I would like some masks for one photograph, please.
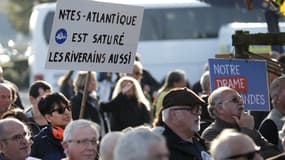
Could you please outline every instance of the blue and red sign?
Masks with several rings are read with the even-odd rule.
[[[266,61],[262,60],[252,60],[230,59],[209,59],[210,81],[211,89],[212,91],[217,88],[223,86],[227,86],[234,89],[239,92],[243,99],[246,110],[267,111],[270,109],[269,97],[268,90],[268,85],[267,72]]]

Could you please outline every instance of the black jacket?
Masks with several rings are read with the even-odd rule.
[[[264,119],[266,120],[263,120],[258,130],[259,130],[259,131],[262,135],[264,137],[271,143],[278,146],[279,145],[281,145],[281,143],[279,139],[278,130],[277,126],[276,125],[273,120],[269,119]]]
[[[40,131],[42,129],[46,127],[48,125],[39,125],[33,118],[32,107],[28,108],[25,112],[25,116],[26,115],[29,121],[28,123],[27,121],[27,124],[32,133],[32,137],[33,136],[37,135]]]
[[[48,126],[42,129],[39,134],[34,137],[33,138],[33,142],[30,156],[42,159],[43,160],[61,160],[61,159],[66,157],[64,151],[64,150],[61,144],[61,141],[55,138],[52,133],[52,129],[50,125],[48,125]]]
[[[211,157],[210,156],[207,152],[204,141],[198,137],[194,137],[193,139],[193,143],[186,141],[182,139],[177,135],[166,125],[165,124],[165,129],[163,133],[166,139],[168,148],[170,152],[170,160],[207,160]]]
[[[103,111],[100,110],[100,108],[98,100],[88,95],[87,98],[85,107],[85,111],[83,117],[85,119],[87,119],[97,123],[100,127],[101,131],[99,132],[102,134],[107,133],[109,130],[108,123],[106,119],[103,114]],[[83,97],[83,96],[82,92],[77,92],[77,94],[71,98],[72,114],[73,121],[79,119],[80,114],[81,104]]]
[[[104,112],[108,112],[111,113],[111,130],[114,131],[120,131],[128,127],[133,127],[137,126],[142,125],[145,123],[150,123],[150,112],[149,112],[144,104],[137,101],[136,98],[129,98],[126,96],[120,93],[116,98],[107,103],[101,103],[101,108]]]
[[[84,119],[87,119],[92,121],[95,122],[100,125],[101,121],[98,100],[95,99],[88,95],[86,102],[84,115],[83,116]],[[71,98],[72,112],[72,116],[73,120],[75,120],[79,119],[80,112],[82,99],[83,98],[83,94],[81,92],[77,92],[77,94]]]

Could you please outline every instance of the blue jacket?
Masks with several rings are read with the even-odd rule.
[[[33,142],[30,156],[42,159],[43,160],[61,160],[61,159],[66,157],[64,150],[61,144],[61,141],[55,138],[52,133],[52,128],[49,124],[48,126],[42,129],[39,134],[34,137],[33,138]]]

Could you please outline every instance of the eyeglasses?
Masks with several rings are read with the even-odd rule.
[[[192,113],[194,115],[200,115],[202,112],[202,107],[200,106],[190,106],[192,107],[188,107],[174,108],[170,110],[185,110]]]
[[[253,151],[245,153],[232,156],[225,158],[223,159],[225,160],[230,159],[243,158],[241,157],[248,159],[246,160],[251,160],[256,156],[254,155],[259,154],[260,150],[256,150],[254,151]]]
[[[56,112],[59,114],[61,114],[65,113],[66,109],[69,111],[71,111],[71,107],[72,106],[68,105],[64,107],[61,106],[58,108],[51,110],[51,113]]]
[[[31,137],[31,133],[27,132],[26,132],[22,134],[19,134],[15,135],[10,138],[6,138],[0,139],[2,141],[6,141],[10,140],[16,142],[22,142],[24,140],[29,140]]]
[[[100,142],[96,139],[84,139],[80,140],[69,140],[66,142],[71,143],[75,143],[80,145],[87,146],[89,143],[93,145],[93,146],[97,146],[99,143]]]
[[[232,102],[237,104],[243,101],[242,97],[239,96],[235,96],[231,98],[231,99],[223,101],[224,102],[218,103],[220,104],[225,103]]]

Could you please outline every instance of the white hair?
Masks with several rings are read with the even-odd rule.
[[[67,141],[73,138],[72,135],[74,129],[77,128],[82,128],[89,127],[93,129],[96,133],[96,137],[98,140],[100,135],[99,132],[99,125],[94,122],[93,122],[89,120],[81,119],[76,120],[72,121],[65,127],[64,132],[64,136],[63,141]]]
[[[261,148],[257,146],[256,145],[252,139],[248,136],[242,133],[240,133],[233,129],[224,129],[211,143],[210,148],[210,152],[214,160],[219,160],[224,159],[229,156],[230,156],[235,153],[239,152],[235,146],[235,145],[232,144],[240,143],[248,145],[248,144],[252,144],[255,149],[258,150]]]
[[[115,149],[114,160],[148,160],[149,156],[149,151],[150,147],[154,144],[161,143],[165,143],[165,140],[163,136],[159,134],[153,132],[147,127],[138,127],[134,129],[127,132],[119,141]]]
[[[201,77],[200,80],[201,87],[203,92],[205,92],[209,90],[210,90],[210,72],[209,71],[205,71]]]
[[[164,122],[168,119],[169,115],[170,108],[168,108],[163,110],[162,111],[162,121]]]
[[[121,132],[115,131],[117,132],[110,132],[105,135],[101,140],[100,147],[99,152],[100,150],[100,160],[113,160],[113,156],[115,147],[119,140],[123,135],[123,133]]]
[[[217,104],[221,103],[223,94],[226,91],[231,90],[236,91],[231,88],[226,86],[221,86],[223,87],[220,87],[214,90],[210,95],[208,99],[208,107],[207,105],[208,111],[210,116],[215,119],[217,116],[217,112],[216,110]]]
[[[284,81],[285,79],[285,75],[283,75],[275,79],[271,82],[270,89],[270,95],[272,99],[280,93],[282,81]]]

